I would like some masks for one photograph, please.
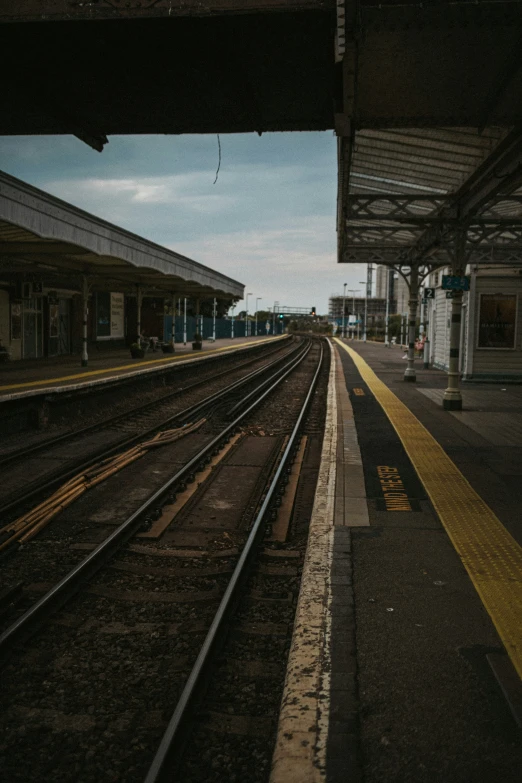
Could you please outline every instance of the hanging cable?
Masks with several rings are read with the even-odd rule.
[[[218,151],[219,155],[218,160],[218,165],[214,182],[213,184],[216,184],[218,177],[221,164],[221,150],[220,137],[218,133],[217,137],[218,143]]]

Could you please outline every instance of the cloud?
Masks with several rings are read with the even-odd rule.
[[[115,200],[121,204],[163,204],[175,208],[189,208],[199,213],[209,211],[225,211],[235,202],[235,198],[215,194],[201,193],[201,181],[204,175],[200,173],[159,177],[145,177],[138,179],[105,179],[99,178],[73,179],[49,181],[46,186],[48,190],[65,199],[74,200],[81,194],[83,203],[91,203],[94,210],[103,203],[114,204]]]
[[[266,307],[275,300],[294,306],[315,305],[321,313],[327,311],[329,294],[341,292],[344,282],[355,289],[366,275],[364,267],[336,264],[336,141],[331,133],[290,133],[282,134],[245,134],[221,136],[222,159],[218,180],[214,185],[218,156],[216,136],[113,136],[101,156],[73,137],[0,137],[0,155],[9,173],[106,220],[210,266],[246,284],[248,290],[262,297]]]

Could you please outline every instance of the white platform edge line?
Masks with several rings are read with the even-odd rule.
[[[330,340],[328,341],[331,360],[327,399],[327,407],[320,465],[291,645],[288,662],[270,779],[270,783],[320,783],[326,780],[326,757],[329,722],[331,654],[331,566],[333,554],[334,515],[338,429],[337,420],[336,357]]]

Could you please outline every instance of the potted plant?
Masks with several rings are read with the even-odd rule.
[[[192,344],[193,350],[201,350],[202,348],[202,339],[203,341],[202,335],[198,332],[197,331],[194,335]]]
[[[137,342],[130,344],[130,350],[132,358],[143,358],[145,355],[145,351],[138,342]]]
[[[164,342],[161,347],[163,353],[174,353],[175,349],[174,340],[170,340],[169,342]]]

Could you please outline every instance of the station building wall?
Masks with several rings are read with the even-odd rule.
[[[467,332],[465,359],[463,367],[464,378],[470,380],[522,380],[522,277],[517,270],[510,270],[503,274],[489,272],[473,276],[470,293],[468,297]]]
[[[462,322],[460,352],[460,370],[465,381],[522,381],[522,276],[516,268],[507,268],[502,270],[489,269],[470,272],[470,291],[463,295]],[[430,277],[430,286],[436,288],[435,299],[429,302],[428,310],[430,349],[430,361],[433,367],[447,371],[449,367],[451,301],[441,287],[441,279],[446,270],[440,270]]]

